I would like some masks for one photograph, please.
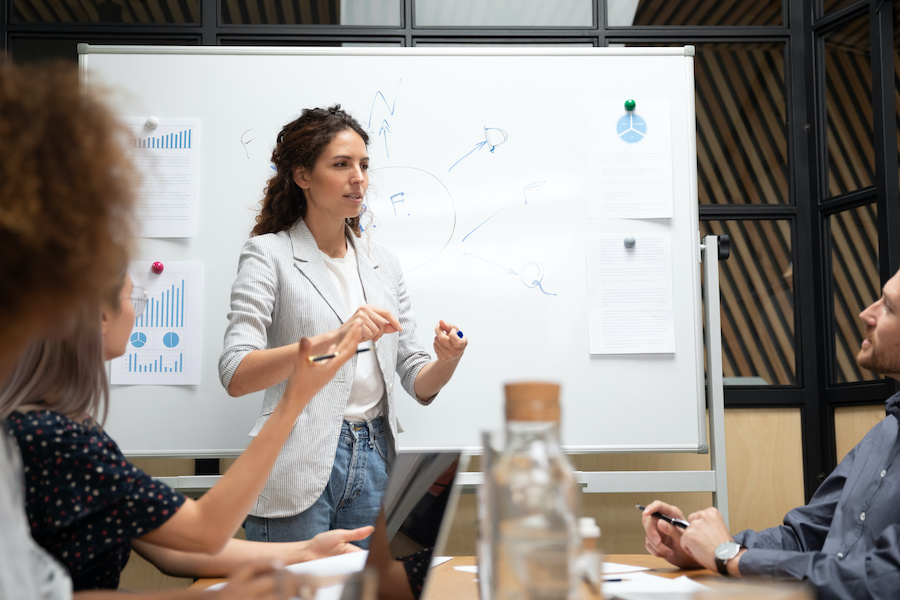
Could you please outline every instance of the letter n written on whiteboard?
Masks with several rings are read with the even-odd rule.
[[[623,242],[624,234],[588,234],[586,241],[586,257],[590,354],[675,353],[671,234],[666,233],[634,235],[634,244],[629,249]]]

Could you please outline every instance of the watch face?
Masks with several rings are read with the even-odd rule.
[[[728,560],[737,555],[740,550],[741,546],[735,542],[726,542],[721,544],[716,548],[715,557],[721,560]]]

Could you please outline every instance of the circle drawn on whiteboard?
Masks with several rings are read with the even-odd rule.
[[[370,183],[365,202],[369,215],[363,215],[362,224],[370,238],[385,246],[398,257],[404,271],[408,273],[424,266],[438,256],[450,243],[456,227],[456,210],[451,194],[443,182],[430,172],[414,167],[397,166],[370,169]]]
[[[164,345],[168,348],[173,348],[178,346],[180,339],[178,335],[174,332],[167,332],[163,337],[163,341]]]
[[[616,125],[618,137],[627,143],[637,143],[643,139],[647,132],[647,124],[641,117],[633,113],[628,113],[620,118]]]
[[[147,336],[142,332],[134,332],[130,337],[130,341],[133,347],[137,348],[141,348],[145,346],[147,342]]]

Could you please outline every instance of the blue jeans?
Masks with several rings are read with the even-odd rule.
[[[388,451],[382,416],[371,421],[363,422],[343,422],[330,479],[323,492],[313,505],[298,515],[281,518],[268,518],[248,516],[245,523],[246,539],[256,541],[285,542],[307,540],[324,531],[340,528],[350,529],[368,525],[374,525],[381,508],[381,499],[387,484],[387,461]],[[353,543],[364,549],[368,549],[369,539]]]

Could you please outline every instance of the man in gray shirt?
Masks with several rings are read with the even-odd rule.
[[[807,581],[814,589],[818,598],[837,599],[896,598],[900,587],[900,459],[900,396],[899,392],[886,401],[887,417],[872,429],[821,485],[807,505],[791,510],[785,517],[783,525],[758,532],[747,530],[732,537],[718,509],[710,508],[688,515],[689,526],[683,529],[651,516],[655,512],[684,519],[681,509],[658,501],[647,506],[643,515],[647,551],[679,567],[701,566],[728,576],[760,576]],[[900,380],[900,275],[899,271],[884,285],[882,297],[859,314],[866,326],[866,333],[856,360],[861,367]]]

